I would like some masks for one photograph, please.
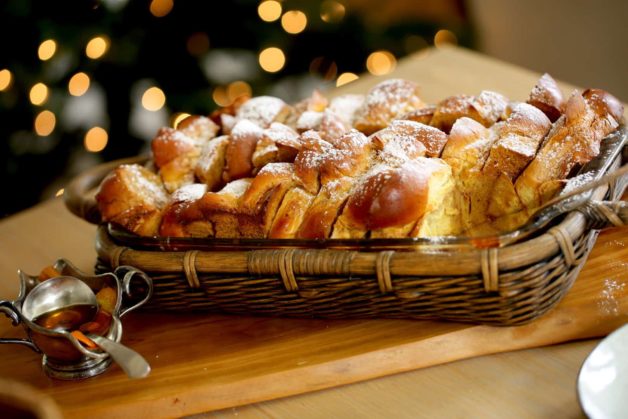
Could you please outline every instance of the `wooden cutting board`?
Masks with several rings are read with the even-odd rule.
[[[116,365],[103,375],[81,382],[63,382],[47,378],[41,370],[39,356],[26,348],[10,345],[0,345],[0,376],[29,383],[53,397],[67,417],[168,417],[185,415],[281,397],[345,384],[476,356],[605,335],[628,320],[628,227],[603,232],[573,288],[560,305],[541,319],[526,326],[502,328],[430,321],[372,320],[335,321],[264,318],[196,314],[178,315],[140,313],[124,318],[125,335],[123,342],[144,355],[154,368],[149,378],[139,381],[129,380]],[[18,336],[22,331],[0,318],[0,337]],[[74,250],[80,266],[88,265],[93,253],[92,249]],[[54,204],[44,209],[54,216],[59,212],[58,224],[64,220],[63,209]],[[19,228],[19,223],[0,223],[0,234],[6,234],[8,228]],[[80,224],[87,237],[93,227]],[[33,222],[33,217],[25,217],[24,222]]]

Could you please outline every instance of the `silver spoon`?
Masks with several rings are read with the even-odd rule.
[[[626,396],[628,392],[628,323],[610,334],[598,344],[584,362],[578,375],[577,385],[578,395],[581,407],[587,416],[592,419],[604,419],[625,418],[628,411],[628,400]]]
[[[98,311],[98,304],[96,296],[89,286],[77,278],[66,276],[62,276],[46,280],[34,287],[24,300],[21,310],[24,317],[36,324],[48,329],[68,331],[75,330],[81,325],[92,320]],[[152,368],[140,354],[121,344],[105,337],[92,334],[86,335],[112,358],[130,378],[142,378],[147,376]]]

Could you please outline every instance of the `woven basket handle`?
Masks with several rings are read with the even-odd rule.
[[[624,226],[628,225],[628,201],[597,201],[593,200],[586,203],[583,207],[579,208],[579,211],[585,214],[589,219],[593,220],[595,227],[600,228],[612,226]]]
[[[108,173],[120,165],[125,164],[140,163],[146,161],[148,157],[132,157],[134,158],[123,159],[110,162],[96,166],[74,178],[65,188],[63,196],[67,208],[75,215],[91,223],[98,224],[102,221],[94,195],[94,188],[98,186]]]

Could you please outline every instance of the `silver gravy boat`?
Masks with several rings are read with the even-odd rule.
[[[103,373],[110,366],[112,359],[108,353],[98,348],[88,350],[69,330],[46,328],[36,323],[29,313],[30,309],[23,304],[33,289],[41,283],[37,276],[28,275],[19,269],[20,290],[17,298],[12,301],[0,300],[0,311],[12,320],[14,326],[23,325],[27,338],[0,338],[0,344],[17,344],[24,345],[43,355],[42,360],[42,367],[50,377],[69,380],[87,378]],[[117,292],[117,296],[110,325],[103,337],[118,344],[122,337],[122,328],[121,317],[146,303],[153,294],[153,282],[144,272],[129,266],[120,266],[114,272],[97,275],[86,275],[67,260],[61,259],[55,263],[54,267],[61,275],[76,278],[86,284],[95,294],[104,287],[110,287]]]

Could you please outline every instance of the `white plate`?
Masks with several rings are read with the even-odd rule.
[[[584,362],[578,377],[578,395],[583,411],[592,419],[605,419],[628,418],[628,323],[609,335],[599,343]]]

